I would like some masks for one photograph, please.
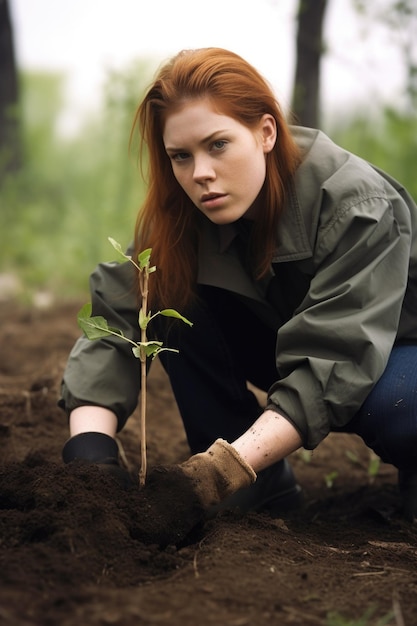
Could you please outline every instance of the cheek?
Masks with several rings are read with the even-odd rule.
[[[242,168],[241,172],[244,179],[244,183],[247,189],[256,194],[260,191],[264,183],[266,175],[266,163],[263,155],[255,159],[251,159],[247,161],[247,165],[245,169]]]

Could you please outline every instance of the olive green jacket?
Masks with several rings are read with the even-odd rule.
[[[198,282],[230,290],[245,298],[264,321],[277,329],[276,359],[277,381],[268,392],[268,405],[284,412],[301,434],[305,448],[313,448],[334,428],[342,427],[351,420],[385,369],[393,344],[400,339],[417,339],[417,207],[406,191],[388,175],[336,145],[320,131],[295,126],[292,133],[304,153],[304,159],[297,171],[292,192],[280,223],[270,277],[256,283],[244,269],[237,251],[236,225],[217,226],[202,216],[202,237],[199,253]],[[126,341],[108,339],[92,342],[80,337],[71,353],[64,376],[61,405],[69,410],[81,404],[98,404],[113,409],[121,426],[136,406],[139,390],[139,365]],[[132,265],[109,263],[99,265],[91,278],[94,312],[105,316],[112,325],[122,328],[127,335],[138,340],[136,299],[133,288],[135,277]]]

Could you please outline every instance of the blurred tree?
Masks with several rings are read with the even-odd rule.
[[[0,0],[0,179],[8,172],[16,171],[20,167],[21,157],[19,134],[18,97],[18,80],[13,41],[13,35],[8,0]]]
[[[378,0],[352,0],[357,12],[362,15],[369,28],[373,27],[376,22],[387,28],[390,36],[396,43],[404,61],[405,79],[405,94],[407,98],[407,103],[410,113],[415,113],[417,105],[417,0],[386,0],[382,2]]]
[[[320,124],[319,100],[320,88],[320,63],[324,48],[323,41],[323,24],[327,4],[327,0],[299,0],[297,18],[298,25],[296,43],[296,65],[292,99],[292,110],[296,123],[306,126],[319,128]]]
[[[292,99],[292,110],[296,123],[306,126],[320,127],[320,67],[325,48],[323,37],[323,26],[328,0],[298,0],[297,14],[296,65]],[[352,0],[352,5],[363,19],[364,27],[372,28],[376,22],[386,27],[390,36],[396,42],[404,61],[405,83],[405,93],[410,113],[415,112],[417,107],[417,0]]]

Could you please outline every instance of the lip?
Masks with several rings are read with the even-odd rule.
[[[202,195],[200,199],[201,204],[206,208],[216,208],[222,204],[226,195],[221,193],[212,192],[208,193]]]

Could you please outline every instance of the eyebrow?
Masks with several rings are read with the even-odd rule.
[[[210,142],[217,135],[230,132],[230,130],[226,129],[220,129],[215,131],[203,139],[198,143],[203,144]],[[165,149],[167,152],[171,151],[187,151],[186,149],[181,147],[181,146],[176,147],[174,146],[165,146]]]

